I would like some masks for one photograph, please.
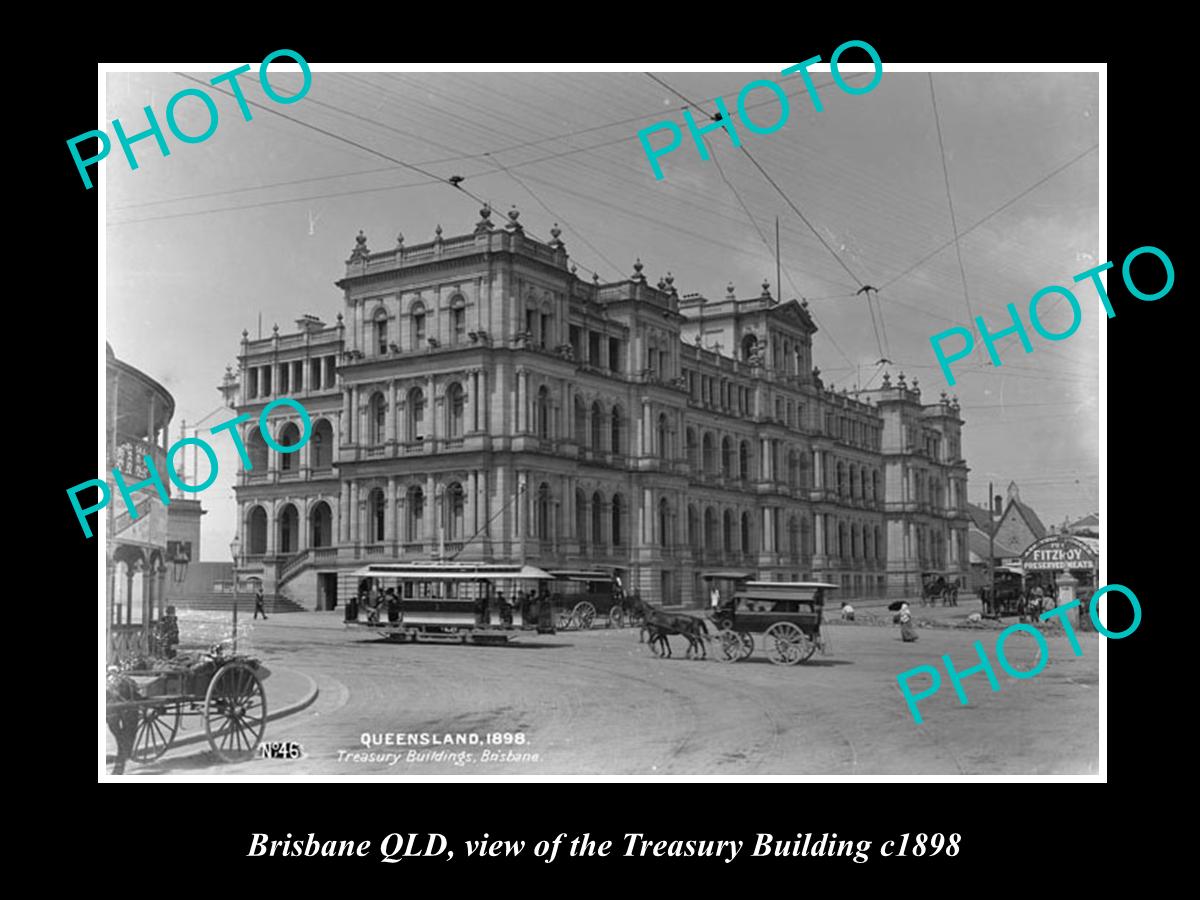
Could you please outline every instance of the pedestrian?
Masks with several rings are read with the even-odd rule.
[[[389,623],[395,623],[399,621],[400,613],[400,601],[395,589],[390,587],[385,591],[387,615]]]
[[[162,657],[168,659],[176,657],[175,646],[179,644],[179,630],[175,607],[172,605],[167,607],[164,615],[158,625],[158,648]]]
[[[497,600],[502,627],[506,629],[511,629],[513,625],[513,607],[506,599],[502,590],[497,592]]]
[[[855,611],[853,607],[849,602],[843,601],[841,609],[841,616],[844,621],[855,621]]]
[[[368,624],[379,624],[379,618],[380,608],[382,604],[382,596],[377,583],[373,582],[368,592],[367,600],[368,610]]]
[[[721,597],[720,591],[718,587],[714,585],[711,590],[710,595],[710,601],[711,607],[714,611],[720,607]]]
[[[253,618],[256,620],[261,612],[264,621],[268,618],[264,606],[264,597],[261,585],[255,589],[255,609]]]
[[[908,604],[904,602],[899,612],[899,619],[900,623],[902,640],[906,642],[914,642],[919,639],[915,628],[912,623],[911,613]]]

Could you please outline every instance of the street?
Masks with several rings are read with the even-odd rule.
[[[397,778],[612,776],[1014,775],[1093,774],[1098,770],[1098,636],[1079,634],[1084,656],[1074,657],[1062,632],[1049,633],[1050,663],[1037,677],[1017,681],[995,666],[1003,691],[993,693],[981,672],[964,681],[970,704],[962,707],[944,670],[941,692],[920,704],[925,723],[916,726],[897,686],[896,675],[949,653],[960,671],[978,663],[971,646],[978,639],[991,654],[997,630],[922,627],[918,643],[903,644],[895,627],[830,623],[824,626],[833,651],[794,667],[772,665],[762,652],[761,635],[752,658],[732,664],[718,662],[715,642],[706,661],[685,660],[683,639],[673,638],[673,659],[655,659],[633,629],[526,635],[508,646],[387,643],[361,631],[346,631],[336,613],[274,615],[246,636],[247,647],[267,664],[304,672],[321,690],[315,703],[295,715],[269,723],[265,740],[299,742],[303,757],[216,764],[203,744],[178,747],[151,765],[128,767],[133,778],[167,774],[370,776]],[[385,745],[386,735],[433,734],[478,734],[477,745]],[[1035,660],[1033,642],[1019,635],[1006,646],[1011,665],[1027,670]],[[524,735],[524,744],[487,745],[489,734]],[[505,761],[508,750],[523,754],[518,761]],[[363,733],[374,736],[372,746],[363,746]]]

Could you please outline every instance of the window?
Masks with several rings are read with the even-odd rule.
[[[574,399],[573,406],[573,432],[575,441],[581,448],[587,445],[588,430],[587,423],[587,410],[581,398],[577,395]]]
[[[252,367],[247,370],[247,397],[250,399],[256,398],[258,394],[258,373],[256,368]]]
[[[717,522],[717,518],[715,512],[711,506],[705,509],[704,520],[704,544],[706,549],[711,550],[717,549],[718,545]]]
[[[552,315],[547,311],[543,311],[540,318],[539,346],[546,347],[548,342],[552,343],[554,339],[552,324]]]
[[[386,439],[387,402],[382,392],[377,392],[372,395],[369,405],[370,439],[370,443],[374,445],[382,445]]]
[[[368,501],[371,519],[370,540],[377,543],[382,543],[385,539],[386,501],[383,490],[376,488],[371,491]]]
[[[333,447],[333,438],[332,427],[328,420],[320,419],[315,424],[313,428],[311,458],[311,465],[313,469],[323,470],[331,468]]]
[[[301,392],[304,388],[304,365],[303,361],[297,361],[292,364],[293,369],[292,388],[294,392]]]
[[[603,418],[603,414],[602,409],[598,401],[593,403],[591,410],[591,445],[594,450],[598,452],[603,452],[602,434]]]
[[[425,433],[424,423],[425,401],[424,393],[420,387],[410,390],[408,403],[409,407],[409,441],[419,441],[424,439]]]
[[[466,335],[466,327],[465,302],[462,297],[457,297],[452,300],[450,318],[451,316],[451,338],[452,344],[460,344],[464,342]]]
[[[550,403],[548,390],[544,385],[538,389],[536,404],[536,430],[539,437],[543,439],[550,439]]]
[[[722,439],[721,448],[721,470],[724,477],[731,477],[732,473],[732,447],[730,438],[726,437]]]
[[[374,322],[376,351],[380,355],[385,355],[388,350],[388,330],[387,315],[385,310],[381,308],[374,314]]]
[[[687,541],[689,546],[693,548],[699,547],[700,536],[699,531],[699,524],[697,511],[695,507],[689,504],[687,510]]]
[[[615,338],[610,338],[608,342],[609,357],[608,368],[614,372],[620,371],[621,367],[620,362],[620,341]]]
[[[587,362],[591,365],[597,367],[602,367],[603,363],[601,356],[601,335],[593,331],[588,331],[588,357]]]
[[[278,389],[280,394],[286,396],[289,392],[289,363],[281,363],[279,371],[279,380]]]
[[[266,511],[260,506],[255,506],[247,516],[246,529],[248,536],[248,554],[253,555],[261,555],[266,553],[267,545],[267,529],[268,525]]]
[[[623,542],[623,526],[624,504],[623,497],[619,494],[614,494],[612,502],[612,544],[615,548],[621,546]]]
[[[264,366],[260,368],[261,376],[261,396],[270,396],[272,392],[271,388],[272,382],[270,366]]]
[[[323,387],[327,389],[335,387],[336,375],[336,357],[331,355],[325,358],[325,373],[323,381]]]
[[[702,444],[703,466],[704,472],[708,474],[714,474],[716,470],[715,451],[714,440],[711,434],[706,432],[702,438]]]
[[[311,545],[316,548],[332,546],[332,515],[330,507],[326,502],[322,501],[314,505],[310,513],[311,529]]]
[[[586,550],[588,541],[587,530],[587,520],[586,497],[581,490],[576,490],[574,495],[575,511],[575,536],[579,543],[581,550]]]
[[[743,480],[749,479],[751,475],[750,452],[750,446],[748,441],[742,440],[739,446],[739,475]]]
[[[413,341],[412,348],[415,350],[421,349],[425,344],[426,340],[426,315],[424,305],[419,301],[413,304],[411,315],[412,325],[412,335]]]
[[[423,539],[424,525],[424,494],[422,489],[416,485],[408,490],[407,505],[407,540],[412,541],[419,541]]]
[[[723,516],[723,534],[724,540],[723,545],[725,552],[732,552],[733,548],[733,516],[731,512],[726,510]]]
[[[579,327],[575,325],[569,325],[569,343],[572,348],[573,356],[576,361],[582,361],[581,331]]]
[[[268,467],[268,450],[259,428],[254,426],[249,432],[246,444],[250,461],[249,470],[259,470],[261,474],[265,474]]]
[[[539,485],[535,500],[535,536],[542,541],[552,541],[551,500],[550,487],[544,482]]]
[[[622,419],[623,417],[621,407],[618,405],[613,408],[611,416],[611,452],[618,455],[622,453]]]
[[[658,454],[661,459],[666,460],[670,459],[669,434],[669,429],[667,417],[664,413],[659,415],[657,428]]]
[[[282,554],[290,554],[298,551],[299,526],[298,514],[294,505],[288,502],[280,511],[278,522],[278,552]]]
[[[670,515],[668,501],[664,498],[659,500],[658,509],[658,521],[660,544],[664,549],[672,546],[670,530]]]
[[[592,540],[594,544],[602,547],[604,542],[605,532],[603,517],[604,500],[600,492],[595,492],[592,497],[591,506]]]
[[[463,437],[464,423],[465,397],[463,388],[459,383],[455,382],[448,387],[446,394],[447,434],[450,439],[457,439]]]
[[[536,345],[538,341],[537,332],[537,311],[534,309],[527,309],[525,319],[525,330],[528,336],[529,342]]]
[[[744,511],[741,517],[741,553],[746,554],[751,553],[751,527],[750,514]]]
[[[288,447],[297,445],[300,440],[300,433],[298,427],[293,423],[284,423],[280,429],[275,442],[282,446]],[[298,451],[293,453],[280,453],[280,471],[285,472],[295,471],[298,467]]]
[[[465,495],[461,483],[455,482],[447,487],[444,494],[444,519],[445,538],[450,541],[462,541],[465,537]]]
[[[686,453],[688,463],[694,472],[699,467],[698,448],[695,431],[691,428],[687,428],[685,433]]]
[[[310,360],[310,389],[315,391],[321,389],[321,361],[319,358]]]

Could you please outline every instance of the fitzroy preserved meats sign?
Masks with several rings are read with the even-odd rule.
[[[1076,539],[1065,536],[1053,536],[1044,539],[1030,546],[1022,555],[1022,567],[1025,571],[1054,570],[1096,570],[1096,557],[1087,546]]]

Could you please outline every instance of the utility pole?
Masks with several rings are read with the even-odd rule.
[[[995,525],[993,508],[993,483],[989,481],[987,501],[987,506],[989,525],[989,554],[988,561],[989,583],[989,604],[995,607],[995,583],[994,560],[994,539]]]

